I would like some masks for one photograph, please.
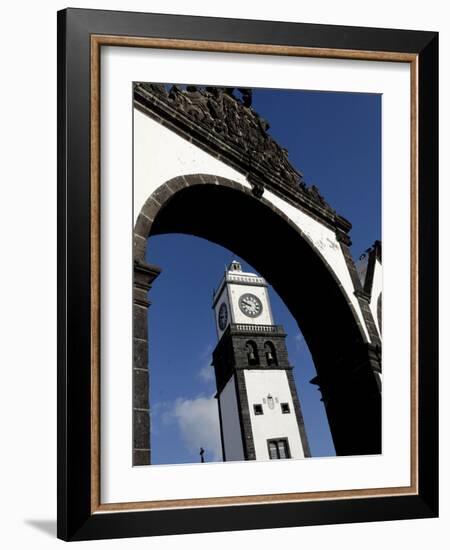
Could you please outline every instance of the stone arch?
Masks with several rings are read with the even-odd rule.
[[[147,241],[152,232],[152,226],[159,212],[174,194],[186,188],[198,185],[218,185],[241,192],[248,196],[253,197],[252,191],[240,183],[220,176],[205,174],[191,174],[178,176],[166,182],[157,188],[146,200],[137,218],[134,233],[134,263],[144,265]],[[312,243],[301,229],[293,223],[291,219],[268,200],[263,197],[258,197],[258,202],[263,204],[288,224],[309,246],[313,248]],[[317,255],[345,297],[346,294],[339,279],[318,250],[316,250]],[[346,298],[347,303],[353,314],[355,321],[361,332],[364,339],[364,332],[353,305],[350,300]]]
[[[158,271],[154,266],[145,263],[146,239],[151,235],[174,232],[192,234],[222,245],[249,261],[274,287],[296,320],[310,349],[317,372],[314,382],[318,384],[321,390],[337,454],[374,454],[381,451],[381,397],[374,373],[380,364],[372,345],[369,343],[354,307],[333,270],[303,231],[266,198],[254,194],[250,189],[235,181],[218,176],[205,174],[192,174],[173,178],[156,189],[146,201],[136,219],[134,239],[134,260],[135,272],[134,295],[135,378],[134,387],[134,415],[135,440],[134,464],[149,463],[150,452],[146,453],[145,431],[149,428],[146,410],[145,403],[145,394],[148,390],[147,349],[147,292]],[[233,224],[225,224],[233,214]]]
[[[246,350],[247,354],[247,361],[248,365],[258,365],[260,362],[258,349],[256,343],[252,340],[248,340],[245,345]]]
[[[264,344],[265,357],[267,366],[276,365],[278,365],[278,361],[277,354],[275,347],[275,346],[272,341],[268,340]]]

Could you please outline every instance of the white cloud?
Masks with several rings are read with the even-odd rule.
[[[295,343],[297,351],[300,351],[305,344],[305,341],[303,335],[299,332],[295,337]]]
[[[205,448],[205,461],[218,461],[222,460],[222,454],[220,436],[220,430],[217,401],[213,396],[209,397],[201,395],[193,399],[178,398],[174,403],[170,411],[165,412],[164,417],[165,421],[173,420],[177,422],[183,443],[188,451],[193,455],[199,456],[200,447]]]
[[[211,364],[213,347],[215,347],[210,342],[205,348],[202,353],[199,354],[199,359],[205,365],[197,372],[198,376],[203,382],[208,383],[212,382],[214,379],[214,370]]]
[[[214,348],[214,344],[212,343],[208,343],[203,350],[199,355],[199,357],[203,360],[204,360],[211,357],[212,352]]]
[[[212,365],[208,362],[206,365],[199,370],[198,375],[201,380],[208,383],[214,380],[214,370]]]

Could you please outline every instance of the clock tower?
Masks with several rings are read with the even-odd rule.
[[[232,261],[212,298],[218,338],[218,343],[213,353],[213,364],[215,371],[223,457],[224,461],[243,460],[261,460],[310,457],[310,453],[299,400],[285,342],[286,335],[282,326],[274,323],[271,309],[267,283],[265,279],[253,273],[243,272],[239,262]]]

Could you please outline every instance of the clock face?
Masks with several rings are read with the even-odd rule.
[[[220,307],[219,309],[218,318],[219,328],[223,331],[227,323],[228,317],[228,312],[226,304],[223,302]]]
[[[239,299],[239,306],[242,312],[246,315],[250,317],[255,317],[259,316],[262,312],[263,307],[261,302],[259,298],[253,294],[246,293],[242,295]]]

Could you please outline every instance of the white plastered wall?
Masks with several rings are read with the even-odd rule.
[[[148,197],[159,187],[176,176],[200,173],[224,177],[235,181],[250,189],[251,185],[241,173],[189,142],[138,110],[134,108],[134,224],[140,211]],[[291,220],[313,244],[317,251],[331,267],[342,286],[355,310],[363,329],[365,338],[370,340],[357,299],[354,294],[354,287],[341,249],[334,232],[271,192],[266,190],[263,197],[288,216]]]
[[[244,372],[255,451],[257,460],[269,460],[267,441],[271,439],[287,438],[288,440],[291,458],[304,458],[304,454],[300,434],[289,384],[284,370],[245,370]],[[262,404],[263,414],[255,415],[253,408],[253,404]],[[290,413],[284,415],[281,411],[281,402],[289,405]],[[274,400],[274,409],[268,407],[267,398],[270,393]],[[264,398],[267,403],[262,403]]]
[[[232,317],[234,323],[239,323],[257,325],[269,325],[273,324],[273,320],[267,289],[265,286],[254,286],[229,283],[229,287],[228,291],[230,296],[231,307],[233,312]],[[263,305],[261,314],[256,317],[249,317],[242,312],[239,306],[239,300],[241,296],[248,293],[250,293],[258,297]]]
[[[382,291],[382,263],[377,259],[375,260],[374,273],[372,287],[370,306],[373,318],[379,333],[381,336],[382,332],[381,327],[378,320],[378,314],[377,310],[379,297]]]

